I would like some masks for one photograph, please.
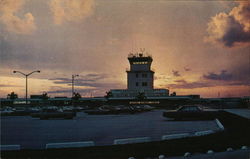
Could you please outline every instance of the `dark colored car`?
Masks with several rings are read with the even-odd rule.
[[[116,106],[102,106],[96,109],[92,110],[88,110],[84,111],[86,113],[90,115],[100,115],[117,114],[131,114],[143,112],[150,111],[154,109],[153,107],[147,105],[137,106],[131,106],[120,105]]]
[[[133,111],[130,107],[122,106],[114,106],[116,107],[110,106],[102,106],[94,110],[87,110],[84,112],[90,115],[101,115],[116,114],[128,113],[132,113]]]
[[[217,111],[211,111],[201,109],[199,106],[181,106],[179,109],[170,111],[163,112],[163,116],[168,118],[172,118],[176,120],[191,120],[189,119],[196,120],[213,120],[215,117]]]
[[[30,115],[33,117],[36,117],[42,119],[58,118],[71,119],[73,119],[76,115],[76,113],[74,112],[67,112],[59,111],[56,109],[43,109],[43,111],[38,113],[34,113]]]

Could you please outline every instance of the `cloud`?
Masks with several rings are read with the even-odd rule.
[[[179,71],[172,70],[173,75],[176,77],[181,76],[179,72]]]
[[[12,58],[11,55],[11,47],[10,43],[7,42],[4,37],[0,36],[0,58],[1,56],[0,61],[1,65],[2,64],[8,60]]]
[[[52,90],[54,91],[49,91],[46,93],[55,94],[59,94],[72,93],[72,90],[70,89],[66,89],[60,88],[62,89]],[[76,92],[81,93],[89,93],[91,91],[97,90],[95,89],[79,89],[79,87],[76,91]]]
[[[111,82],[109,83],[105,81],[102,81],[109,77],[105,74],[85,74],[87,75],[82,75],[78,78],[75,78],[75,82],[74,85],[77,86],[81,86],[97,88],[102,89],[111,89],[118,88],[122,85],[119,83],[115,83]],[[56,84],[64,84],[71,85],[72,83],[72,79],[70,78],[53,78],[49,80],[51,80]]]
[[[22,87],[24,86],[10,84],[0,84],[0,87]]]
[[[119,88],[120,85],[121,87],[121,85],[117,83],[118,84],[114,83],[100,82],[90,81],[84,82],[87,81],[83,79],[79,79],[75,81],[74,85],[77,86],[83,86],[97,88],[101,88],[112,89]],[[71,85],[72,82],[71,79],[67,79],[63,80],[59,80],[53,82],[56,84],[64,84]]]
[[[213,73],[208,73],[207,75],[203,75],[204,78],[206,79],[213,80],[217,80],[228,81],[233,79],[233,77],[232,79],[233,75],[229,73],[228,74],[226,70],[222,70],[219,74]]]
[[[188,83],[183,79],[179,80],[175,80],[174,82],[179,83]]]
[[[227,47],[233,47],[237,45],[244,44],[249,44],[250,42],[250,25],[249,21],[250,17],[250,4],[249,0],[244,2],[239,2],[238,6],[233,8],[228,14],[222,12],[212,17],[208,24],[207,33],[208,31],[208,35],[209,36],[205,37],[205,41],[222,44]]]
[[[163,74],[159,74],[161,75],[156,75],[154,76],[154,80],[170,80],[171,78]]]
[[[5,25],[5,29],[10,32],[13,32],[19,34],[30,34],[34,31],[36,30],[35,19],[31,13],[29,12],[25,14],[23,18],[18,17],[17,15],[19,10],[22,9],[23,6],[26,2],[26,0],[0,0],[0,22]]]
[[[222,70],[218,73],[211,72],[206,74],[202,75],[199,80],[191,82],[189,82],[184,79],[180,79],[173,81],[176,83],[167,85],[167,87],[173,88],[184,89],[204,88],[205,87],[225,86],[243,86],[247,87],[250,86],[250,82],[249,67],[247,67],[244,65],[236,68],[235,68],[229,72],[226,70]]]
[[[174,81],[178,83],[176,84],[171,84],[167,85],[168,87],[173,88],[189,89],[198,88],[209,87],[213,85],[207,82],[199,81],[192,82],[188,82],[182,79],[183,80],[178,80]]]
[[[54,18],[54,23],[58,25],[68,21],[68,22],[73,21],[78,21],[83,19],[90,15],[92,13],[94,4],[94,0],[51,0],[49,4],[50,5],[50,9],[53,14]]]
[[[76,81],[79,82],[94,82],[98,80],[107,78],[109,76],[105,74],[97,74],[89,73],[91,74],[81,75],[80,76],[75,78]],[[72,81],[72,79],[70,78],[50,78],[52,79],[48,79],[54,81],[58,83],[66,84],[69,83],[69,85]]]

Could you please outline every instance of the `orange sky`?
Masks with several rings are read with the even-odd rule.
[[[5,98],[7,94],[13,91],[17,93],[20,97],[24,97],[25,89],[25,78],[19,74],[12,74],[13,70],[18,70],[27,73],[37,69],[41,70],[41,74],[32,74],[29,79],[29,94],[40,94],[47,91],[50,96],[70,96],[71,90],[70,82],[72,73],[81,75],[76,80],[76,91],[85,96],[102,96],[110,89],[126,88],[126,74],[125,69],[129,67],[127,56],[131,51],[135,52],[143,48],[152,55],[154,60],[152,66],[155,71],[155,88],[169,88],[171,92],[175,91],[179,94],[199,94],[203,97],[217,97],[219,92],[220,97],[245,96],[250,96],[250,37],[249,12],[250,4],[246,1],[239,2],[213,1],[172,1],[164,0],[160,1],[130,0],[43,0],[31,1],[27,0],[0,0],[0,97]]]

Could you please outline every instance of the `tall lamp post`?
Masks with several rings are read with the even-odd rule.
[[[78,77],[80,75],[76,74],[74,75],[72,75],[72,99],[74,96],[74,81],[75,77]]]
[[[30,76],[32,74],[37,72],[38,73],[42,72],[40,70],[36,70],[36,71],[31,72],[27,74],[24,73],[19,71],[13,71],[13,73],[19,73],[25,76],[26,80],[26,97],[25,95],[26,100],[26,104],[29,102],[27,102],[28,88],[28,76]]]

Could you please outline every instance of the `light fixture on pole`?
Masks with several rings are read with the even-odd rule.
[[[74,81],[75,77],[78,77],[80,75],[76,74],[74,75],[72,75],[72,99],[74,96]]]
[[[14,69],[13,73],[19,73],[25,76],[26,80],[26,97],[25,95],[26,103],[27,105],[28,101],[27,103],[28,93],[28,76],[30,76],[32,74],[37,72],[38,73],[42,72],[39,70],[34,71],[27,74],[23,73],[24,72],[16,71]]]

